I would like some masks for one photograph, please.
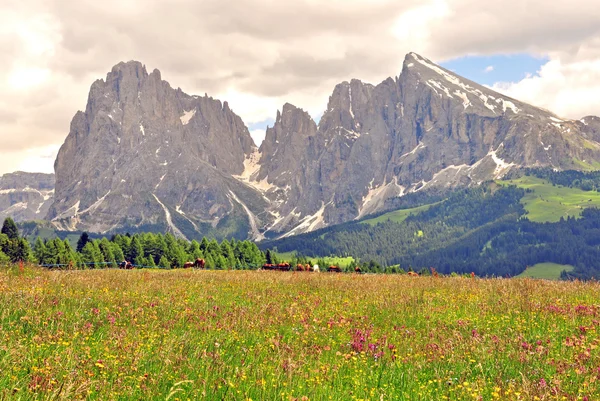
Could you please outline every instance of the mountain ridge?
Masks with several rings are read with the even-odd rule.
[[[476,185],[487,180],[501,177],[513,168],[546,166],[558,169],[592,169],[600,165],[600,118],[591,115],[578,120],[562,119],[552,113],[501,94],[455,74],[412,52],[405,57],[400,75],[375,85],[353,79],[336,84],[318,125],[305,111],[287,102],[278,110],[273,127],[268,127],[264,141],[257,148],[241,118],[230,109],[228,104],[207,96],[193,96],[171,87],[156,68],[149,75],[144,64],[134,61],[117,63],[105,78],[93,82],[85,111],[77,112],[56,161],[56,197],[47,217],[59,228],[105,232],[143,227],[171,231],[183,239],[208,234],[218,236],[248,236],[254,239],[293,235],[356,219],[383,210],[391,199],[428,188]]]

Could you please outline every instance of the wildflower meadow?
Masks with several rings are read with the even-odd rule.
[[[39,400],[81,399],[190,400],[600,400],[600,310],[599,285],[594,282],[560,282],[525,279],[497,279],[422,277],[295,272],[180,270],[108,270],[55,271],[19,266],[0,269],[0,399]]]

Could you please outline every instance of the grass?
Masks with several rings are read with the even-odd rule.
[[[560,275],[563,270],[571,271],[575,268],[570,265],[562,265],[554,263],[539,263],[526,269],[524,272],[516,277],[523,278],[527,277],[530,278],[536,278],[541,279],[556,280],[560,279]]]
[[[365,223],[373,226],[379,223],[383,223],[389,221],[393,222],[398,223],[404,222],[410,215],[415,215],[430,208],[438,202],[433,204],[425,205],[413,208],[407,209],[398,210],[391,212],[383,214],[375,218],[370,219],[361,221],[361,223]]]
[[[579,217],[583,209],[589,207],[600,207],[600,193],[593,191],[586,191],[576,188],[571,188],[559,186],[554,186],[550,183],[544,180],[535,177],[525,176],[515,180],[497,181],[500,185],[515,185],[521,188],[530,189],[534,192],[525,195],[521,201],[527,211],[527,216],[531,221],[538,222],[555,222],[559,221],[561,217]]]
[[[405,275],[371,275],[246,271],[134,270],[44,271],[32,268],[0,270],[0,399],[107,400],[117,399],[300,400],[591,400],[600,397],[598,374],[600,359],[598,283],[522,280],[409,277]]]
[[[578,168],[583,170],[586,171],[595,171],[600,169],[600,163],[596,162],[597,161],[587,162],[583,161],[576,158],[573,158],[573,162]],[[584,142],[584,147],[588,149],[598,150],[597,146],[590,142],[586,140]]]
[[[353,263],[355,259],[352,257],[346,257],[329,256],[325,257],[306,257],[312,264],[318,263],[319,260],[324,260],[327,266],[332,265],[343,266],[347,266]],[[279,260],[284,261],[289,261],[296,256],[296,252],[277,252],[276,255]]]

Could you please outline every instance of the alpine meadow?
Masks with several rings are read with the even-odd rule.
[[[496,3],[471,0],[228,0],[80,0],[76,1],[0,0],[0,214],[0,401],[135,400],[180,401],[600,401],[600,8],[597,0],[504,0]]]

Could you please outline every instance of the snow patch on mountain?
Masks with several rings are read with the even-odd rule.
[[[191,119],[192,119],[196,112],[196,109],[193,109],[189,111],[184,111],[183,115],[180,118],[181,122],[183,125],[187,125]]]
[[[297,226],[290,231],[280,237],[281,238],[285,238],[290,236],[313,231],[317,229],[325,226],[324,221],[324,214],[326,207],[333,203],[331,201],[326,205],[323,201],[321,207],[317,212],[312,215],[305,216]]]
[[[181,231],[173,222],[171,214],[167,207],[162,203],[156,195],[157,194],[152,194],[153,196],[162,208],[165,214],[165,216],[168,226],[172,229],[173,233],[176,237],[181,238],[185,240],[187,240],[186,236],[181,232]]]
[[[233,191],[229,190],[229,193],[233,199],[239,204],[240,204],[245,211],[248,216],[251,229],[252,239],[257,241],[261,241],[264,237],[259,230],[259,222],[257,218],[251,210],[247,207],[245,203],[241,201]]]

